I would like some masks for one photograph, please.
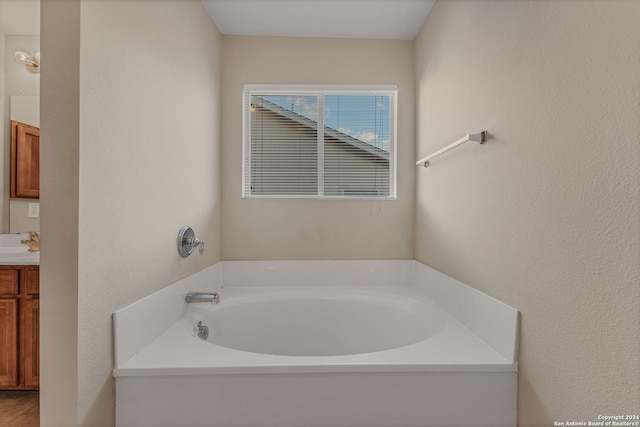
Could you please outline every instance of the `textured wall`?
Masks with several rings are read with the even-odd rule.
[[[72,327],[72,317],[77,320],[77,349],[56,347],[52,341],[74,333],[66,329],[47,329],[43,351],[48,371],[44,382],[52,388],[43,390],[43,425],[65,425],[69,407],[57,409],[55,403],[67,400],[59,390],[77,390],[76,409],[70,408],[79,425],[112,425],[114,421],[114,398],[111,312],[220,260],[220,127],[221,37],[199,0],[115,2],[69,0],[43,5],[43,22],[53,22],[53,15],[70,4],[80,5],[72,25],[63,25],[65,18],[60,18],[56,31],[42,32],[43,45],[61,49],[62,40],[77,62],[76,75],[56,74],[61,83],[67,81],[78,93],[76,99],[44,102],[47,88],[42,81],[43,114],[72,110],[80,111],[75,123],[49,123],[50,136],[75,132],[75,142],[61,137],[51,141],[62,154],[50,152],[44,179],[52,181],[43,192],[43,226],[43,285],[60,291],[60,295],[43,301],[43,323],[52,322],[64,312],[70,317],[65,326]],[[176,235],[181,226],[189,224],[207,243],[205,254],[183,259],[177,254]],[[65,266],[77,261],[77,273],[68,275],[66,281],[54,273],[54,260]],[[60,379],[49,369],[57,363],[76,371],[78,378]],[[67,170],[52,167],[66,149],[77,162]],[[64,190],[66,198],[78,201],[67,205],[48,197]],[[61,189],[62,178],[75,170],[76,174],[69,187]],[[55,36],[72,30],[73,24],[80,29],[70,40]],[[50,244],[68,257],[59,256],[46,245],[49,237],[62,239]],[[75,240],[59,236],[66,230]]]
[[[251,37],[223,36],[223,223],[223,258],[229,260],[280,259],[348,259],[413,258],[414,173],[410,166],[414,153],[414,104],[413,41]],[[242,165],[242,87],[244,83],[311,84],[398,84],[398,198],[393,201],[291,199],[241,199]]]
[[[633,1],[441,1],[436,4],[416,42],[418,158],[470,132],[488,129],[492,137],[483,147],[470,143],[433,161],[429,169],[417,168],[416,258],[521,310],[522,318],[519,395],[519,426],[551,426],[553,421],[596,420],[599,414],[640,413],[640,250],[639,155],[640,118],[640,2]]]

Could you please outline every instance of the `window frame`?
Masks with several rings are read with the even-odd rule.
[[[244,84],[242,95],[242,183],[241,194],[243,199],[315,199],[338,200],[397,200],[397,117],[398,95],[397,85],[320,85]],[[389,137],[390,141],[389,160],[389,196],[348,196],[324,195],[324,151],[324,132],[318,132],[318,150],[317,154],[318,168],[318,194],[282,195],[245,194],[247,180],[251,180],[251,151],[247,150],[248,146],[247,138],[251,137],[251,114],[246,114],[249,110],[247,104],[252,95],[265,96],[317,96],[318,122],[324,129],[324,95],[385,95],[390,96],[390,124]],[[322,128],[319,124],[318,129]]]

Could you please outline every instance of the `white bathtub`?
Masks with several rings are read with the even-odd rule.
[[[323,287],[282,287],[269,289],[259,288],[244,288],[228,292],[222,289],[224,304],[195,304],[189,311],[189,317],[194,325],[200,322],[210,331],[207,340],[213,344],[232,349],[261,354],[313,358],[321,358],[379,352],[416,344],[441,333],[446,322],[445,314],[433,304],[400,293],[393,289],[381,289],[365,287],[342,287],[338,289]]]
[[[116,409],[118,425],[287,426],[515,426],[517,399],[517,311],[414,261],[326,261],[318,262],[223,262],[114,314],[116,352]],[[182,297],[187,290],[218,291],[221,304],[185,304]],[[195,335],[198,321],[210,329],[207,341]]]

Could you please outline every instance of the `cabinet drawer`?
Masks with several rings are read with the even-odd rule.
[[[28,295],[39,295],[39,269],[29,269],[25,271],[26,279],[26,291]]]
[[[0,270],[0,294],[18,294],[19,292],[18,270]]]

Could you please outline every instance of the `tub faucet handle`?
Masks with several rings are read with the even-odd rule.
[[[189,238],[187,244],[192,248],[198,247],[198,248],[200,255],[202,255],[204,251],[204,247],[205,243],[203,240],[196,236],[192,236],[194,237]]]
[[[200,255],[202,255],[204,251],[205,243],[204,241],[197,237],[194,237],[193,236],[191,245],[194,247],[198,246],[198,248]]]

